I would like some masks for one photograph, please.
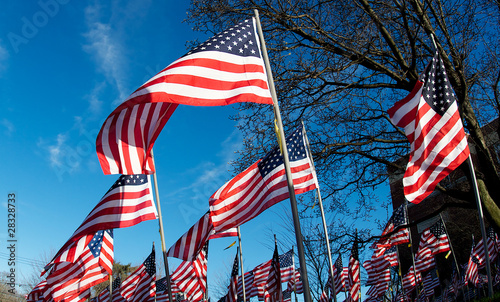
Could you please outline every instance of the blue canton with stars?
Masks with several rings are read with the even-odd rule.
[[[97,231],[88,245],[90,251],[93,255],[96,258],[100,256],[101,250],[104,235],[104,231],[109,233],[112,238],[113,236],[113,230],[111,229],[109,230],[103,230]]]
[[[148,181],[147,175],[143,174],[136,174],[134,175],[121,175],[118,179],[108,191],[109,192],[119,187],[127,185],[127,186],[132,185],[142,185],[149,182]]]
[[[302,132],[303,127],[298,127],[292,134],[288,136],[286,140],[286,144],[288,149],[288,154],[290,162],[292,162],[304,159],[307,157],[307,153]],[[276,147],[263,158],[258,164],[259,169],[262,176],[264,178],[272,171],[277,167],[283,164],[283,157],[279,147]]]
[[[156,272],[155,259],[155,251],[153,250],[151,254],[147,257],[143,264],[144,264],[146,271],[150,276],[155,276]]]
[[[279,256],[280,269],[281,268],[289,267],[293,265],[292,257],[293,255],[292,251],[290,251],[284,254]]]
[[[254,29],[252,20],[250,19],[233,26],[229,29],[214,36],[203,43],[192,49],[186,55],[194,54],[194,53],[206,51],[217,51],[242,56],[247,56],[260,57],[256,34]]]
[[[455,100],[454,93],[446,75],[446,71],[443,63],[438,54],[436,54],[431,64],[428,65],[423,75],[421,80],[424,84],[422,92],[422,96],[432,109],[439,114],[443,115]]]

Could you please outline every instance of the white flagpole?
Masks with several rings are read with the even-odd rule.
[[[266,71],[274,106],[274,110],[279,132],[280,144],[282,152],[287,179],[293,220],[297,244],[298,255],[300,264],[301,274],[303,280],[304,300],[306,302],[311,302],[310,288],[309,287],[307,272],[307,265],[305,260],[303,242],[298,213],[297,204],[293,183],[289,161],[288,154],[282,122],[273,79],[266,47],[262,29],[260,22],[258,10],[255,9],[254,11],[260,42],[262,49],[262,53],[266,69]]]
[[[240,268],[242,284],[243,294],[243,301],[246,302],[246,294],[245,283],[244,272],[242,256],[242,250],[241,235],[240,228],[238,225],[237,229],[239,245],[239,256]]]
[[[167,283],[167,289],[169,297],[169,301],[173,301],[170,276],[168,265],[168,260],[165,242],[164,236],[164,232],[161,213],[160,199],[159,194],[157,180],[157,175],[156,170],[153,175],[155,192],[156,201],[158,214],[159,225],[159,229],[161,240],[162,252],[164,261],[164,265]],[[154,161],[153,150],[151,150],[151,157],[154,167]]]
[[[111,274],[113,273],[109,274],[109,302],[112,302],[112,293],[113,295],[112,289],[113,275]]]
[[[319,204],[322,220],[323,227],[326,243],[327,253],[329,262],[330,270],[330,274],[332,285],[333,298],[334,302],[337,302],[337,296],[336,289],[334,285],[334,275],[332,258],[327,227],[321,195],[319,185],[317,182],[317,191]],[[316,172],[314,162],[311,151],[310,146],[305,128],[303,121],[302,123],[304,136],[310,157],[312,166],[312,169],[316,175]]]

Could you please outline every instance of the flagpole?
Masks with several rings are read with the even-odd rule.
[[[293,274],[293,280],[294,280],[293,284],[293,288],[295,300],[295,302],[299,301],[298,300],[296,290],[296,284],[297,282],[295,272],[296,271],[295,266],[294,246],[292,244],[292,256]],[[299,279],[300,281],[300,278]]]
[[[112,302],[112,287],[113,277],[112,273],[110,274],[109,275],[109,302]]]
[[[238,225],[237,229],[239,245],[239,253],[240,267],[242,284],[243,294],[243,301],[246,302],[246,294],[245,283],[244,272],[242,256],[242,250],[241,235],[240,228]]]
[[[474,190],[476,202],[478,210],[480,225],[484,248],[485,252],[486,268],[488,280],[488,292],[490,300],[493,296],[493,289],[492,284],[491,269],[489,256],[489,252],[487,244],[487,237],[484,222],[482,207],[479,192],[477,185],[477,181],[473,164],[470,153],[468,159],[468,164],[471,175],[471,179]]]
[[[301,272],[304,294],[304,302],[311,302],[310,290],[308,281],[307,270],[307,265],[305,259],[302,235],[301,231],[296,199],[288,156],[288,152],[284,138],[285,137],[276,93],[270,65],[266,47],[258,12],[255,8],[254,12],[260,41],[262,49],[262,53],[266,69],[267,77],[269,83],[269,87],[273,101],[274,111],[278,126],[281,150],[282,150],[284,165],[286,173],[292,213],[297,244],[297,249]]]
[[[158,214],[159,225],[159,229],[161,240],[162,251],[167,284],[167,289],[169,297],[169,301],[173,302],[171,287],[171,283],[169,270],[168,265],[168,260],[165,242],[163,224],[162,220],[161,209],[159,193],[157,179],[157,175],[156,170],[153,174],[156,201]],[[154,167],[154,159],[153,150],[151,150],[151,158]]]
[[[332,283],[332,289],[334,297],[334,302],[337,302],[337,295],[335,286],[333,286],[334,278],[333,264],[331,254],[328,232],[327,227],[321,195],[320,191],[319,184],[317,184],[317,191],[320,210],[321,214],[324,233],[326,242],[327,252],[329,262],[330,270],[330,275]],[[309,142],[305,128],[304,123],[302,120],[303,132],[304,136],[310,157],[312,166],[312,170],[316,173],[314,162]]]

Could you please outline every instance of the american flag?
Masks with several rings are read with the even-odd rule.
[[[469,152],[467,141],[452,88],[446,75],[446,71],[438,52],[427,67],[411,93],[405,98],[399,101],[388,111],[393,124],[404,128],[407,137],[411,145],[411,150],[409,160],[403,180],[405,198],[410,202],[418,204],[433,191],[436,185],[451,172],[467,159]]]
[[[415,255],[415,267],[416,271],[422,273],[431,269],[435,267],[436,265],[435,258],[430,248],[423,246],[425,247],[420,247]]]
[[[207,242],[198,255],[193,261],[183,261],[174,272],[171,277],[171,278],[179,288],[186,296],[186,299],[190,301],[201,301],[206,290],[207,280],[207,264],[208,242]]]
[[[35,302],[42,301],[44,296],[44,294],[47,288],[47,282],[46,280],[42,280],[41,282],[36,285],[28,295],[26,295],[26,301],[29,302]]]
[[[439,220],[429,228],[429,231],[435,239],[429,239],[430,244],[432,247],[432,251],[434,255],[440,253],[449,251],[451,249],[449,241],[443,222]]]
[[[104,288],[98,296],[96,300],[98,302],[110,302],[115,300],[111,299],[110,301],[110,297],[109,286],[105,288]],[[112,285],[113,295],[114,297],[115,290],[119,290],[121,282],[121,278],[119,275],[113,280]]]
[[[96,149],[102,169],[105,174],[151,174],[155,171],[151,156],[152,145],[164,126],[179,104],[202,106],[218,106],[241,102],[250,102],[268,104],[273,104],[270,93],[256,29],[255,20],[251,19],[234,26],[227,30],[216,35],[193,49],[184,56],[175,61],[141,86],[110,114],[104,123],[97,137]]]
[[[169,300],[168,290],[166,277],[164,277],[155,281],[156,287],[156,295],[148,298],[147,302],[168,302]],[[174,295],[174,292],[172,292],[172,295]]]
[[[275,245],[273,256],[270,269],[265,287],[265,302],[282,302],[281,278],[280,261],[278,252],[277,245]]]
[[[259,160],[225,184],[216,192],[212,196],[209,201],[210,205],[210,213],[215,230],[219,232],[242,224],[254,218],[266,209],[283,200],[289,198],[288,186],[283,161],[283,156],[277,146],[263,158]],[[288,150],[295,194],[303,193],[317,188],[317,181],[315,172],[307,150],[304,135],[305,129],[301,126],[285,139]]]
[[[90,239],[96,231],[108,229],[129,227],[137,224],[143,221],[157,219],[158,215],[152,197],[152,191],[148,176],[144,175],[122,175],[118,179],[111,187],[70,238],[46,267],[44,272],[50,268],[54,263],[66,261],[72,262],[79,257],[87,244],[85,241]],[[88,236],[84,241],[80,240],[83,236]]]
[[[238,272],[239,268],[238,261],[239,249],[237,249],[237,253],[236,253],[232,268],[228,293],[226,297],[226,302],[236,302],[238,298]]]
[[[408,273],[403,276],[403,278],[402,282],[404,291],[407,295],[411,292],[412,292],[416,285],[416,284],[422,282],[421,273],[417,272],[416,274],[413,266],[409,269]]]
[[[493,228],[492,227],[488,227],[487,232],[487,245],[489,258],[490,262],[492,262],[497,258],[498,252],[498,246],[497,248],[498,241],[498,237]],[[485,268],[486,264],[486,258],[483,240],[482,238],[477,244],[475,250],[476,248],[477,255],[479,262],[479,269]]]
[[[438,277],[437,275],[437,271],[434,269],[427,273],[423,280],[423,285],[427,293],[433,293],[433,289],[440,286],[440,282]]]
[[[340,254],[334,264],[334,277],[335,291],[337,294],[342,291],[346,292],[345,283],[346,276],[344,273],[344,269],[343,267],[341,255]]]
[[[474,241],[473,241],[470,255],[465,275],[465,281],[471,281],[474,286],[477,286],[479,283],[479,272],[478,274],[479,259],[477,253],[475,249]]]
[[[385,251],[383,258],[388,261],[391,267],[400,265],[399,264],[398,259],[397,248],[398,247],[394,246]]]
[[[349,260],[349,272],[348,274],[350,290],[350,295],[353,301],[358,301],[360,298],[360,292],[361,288],[360,279],[360,265],[358,255],[358,242],[356,237],[351,251],[351,254]]]
[[[291,302],[291,294],[292,292],[288,290],[283,290],[285,291],[282,291],[283,302]]]
[[[271,264],[272,260],[269,260],[257,266],[253,269],[254,280],[252,288],[255,293],[256,291],[258,298],[259,296],[260,301],[264,301],[264,297],[265,285],[271,268]]]
[[[329,302],[329,297],[325,288],[322,292],[321,296],[319,298],[318,302]]]
[[[407,224],[408,218],[407,220],[406,206],[403,204],[396,209],[391,217],[388,222],[384,230],[381,235],[381,237],[377,244],[373,247],[384,247],[389,248],[389,247],[409,242],[409,232],[407,227],[403,226]]]
[[[287,290],[292,292],[294,291],[298,294],[304,293],[303,292],[303,285],[300,272],[300,269],[296,269],[295,273],[295,277],[289,280],[287,284]]]
[[[131,274],[125,279],[121,285],[120,294],[128,301],[146,301],[150,297],[155,295],[156,289],[156,277],[155,254],[154,246],[151,253],[139,267]]]
[[[245,273],[244,274],[245,295],[247,299],[248,299],[252,297],[257,296],[257,291],[253,290],[254,276],[253,271],[250,271]],[[237,286],[238,296],[242,297],[243,295],[243,284],[241,276],[238,276],[238,284]]]
[[[288,281],[293,279],[295,269],[294,266],[294,258],[293,260],[294,254],[292,248],[291,250],[279,256],[279,261],[281,276],[281,282],[288,282]]]
[[[47,300],[50,296],[56,302],[75,297],[96,284],[106,281],[112,271],[113,257],[113,239],[112,230],[101,230],[92,235],[84,236],[81,241],[87,242],[85,247],[79,257],[72,262],[58,262],[53,265],[51,270],[46,279],[47,283],[47,290],[44,295]],[[90,240],[84,240],[89,238],[90,236]]]
[[[238,236],[236,228],[232,228],[224,232],[216,233],[212,224],[209,212],[207,212],[184,234],[171,246],[167,252],[167,256],[178,258],[185,261],[193,261],[198,255],[205,244],[210,239],[234,236]]]

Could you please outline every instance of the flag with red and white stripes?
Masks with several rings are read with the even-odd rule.
[[[47,288],[47,281],[45,280],[43,280],[35,286],[29,294],[25,297],[27,302],[34,302],[43,301],[44,294]]]
[[[122,285],[121,283],[120,294],[128,301],[146,301],[150,297],[154,296],[156,291],[156,273],[155,252],[154,247],[151,253],[139,267],[123,281]]]
[[[233,236],[237,236],[237,228],[232,228],[222,232],[216,233],[213,226],[209,212],[208,212],[199,219],[196,223],[171,246],[167,252],[167,256],[181,259],[185,261],[193,261],[199,254],[206,242],[210,239]]]
[[[420,247],[415,255],[415,267],[416,271],[422,273],[431,269],[435,267],[436,266],[435,257],[432,253],[431,249],[425,246],[424,247]]]
[[[171,277],[173,281],[185,295],[186,299],[190,301],[199,301],[203,299],[203,295],[206,291],[207,281],[207,263],[208,241],[201,250],[197,257],[192,261],[183,261],[174,272]]]
[[[92,235],[88,235],[81,238],[80,242],[86,242],[85,247],[78,258],[71,262],[66,261],[58,262],[54,264],[46,279],[47,283],[47,289],[45,293],[46,298],[50,297],[56,302],[75,297],[96,284],[106,281],[112,271],[113,259],[114,255],[113,248],[113,239],[112,230],[101,230]]]
[[[486,233],[487,235],[487,246],[489,259],[492,264],[497,257],[498,255],[498,237],[493,228],[489,226]],[[476,245],[475,249],[476,251],[479,262],[479,269],[485,268],[486,264],[486,258],[483,240],[482,238]]]
[[[360,292],[361,288],[360,279],[360,266],[358,252],[358,242],[356,237],[351,251],[350,259],[349,257],[348,276],[350,289],[349,291],[352,301],[358,301],[360,298]]]
[[[110,114],[103,124],[96,141],[96,150],[104,174],[153,174],[154,166],[151,156],[151,150],[156,139],[164,126],[179,104],[201,106],[218,106],[241,102],[250,102],[268,104],[273,104],[260,48],[255,19],[249,19],[211,38],[194,48],[185,55],[168,66],[141,86]]]
[[[294,278],[290,279],[287,284],[287,290],[291,292],[295,292],[294,291],[298,294],[304,293],[303,292],[303,285],[301,277],[300,269],[296,269],[294,276]]]
[[[257,216],[271,206],[289,197],[288,185],[282,155],[279,147],[276,147],[263,158],[259,160],[225,184],[210,197],[210,213],[215,230],[218,232],[241,225]],[[301,126],[286,138],[287,146],[295,193],[299,194],[318,188],[316,175],[307,149],[304,135],[305,129]]]
[[[238,298],[238,272],[239,268],[238,255],[239,249],[237,249],[237,253],[236,253],[232,268],[228,293],[226,296],[226,302],[237,302]]]
[[[407,295],[415,289],[416,284],[421,282],[422,278],[421,273],[417,272],[416,273],[413,266],[409,269],[408,273],[403,276],[402,282],[404,291]]]
[[[407,215],[406,206],[407,205],[403,204],[396,209],[393,214],[388,221],[381,235],[381,237],[376,244],[373,245],[373,248],[379,248],[383,247],[388,248],[397,245],[409,242],[409,232],[408,227],[404,226],[408,223]]]
[[[433,191],[436,185],[452,171],[462,164],[468,157],[470,152],[451,84],[447,78],[444,64],[437,52],[431,63],[427,67],[411,93],[405,98],[397,102],[388,112],[393,124],[403,128],[411,146],[410,156],[403,180],[405,198],[410,202],[418,204]]]
[[[334,275],[335,293],[344,292],[346,292],[346,275],[344,272],[344,267],[343,267],[341,255],[340,254],[334,264]]]
[[[59,251],[50,263],[46,265],[42,275],[54,264],[60,262],[74,262],[86,248],[88,242],[95,232],[100,230],[129,227],[144,221],[157,219],[158,215],[152,197],[149,176],[143,175],[122,175],[118,179],[89,214],[83,222]],[[79,240],[86,235],[87,239]]]
[[[475,248],[474,242],[473,242],[467,267],[465,275],[465,282],[471,281],[474,286],[478,286],[479,284],[479,274],[478,269],[480,262],[479,264],[479,259],[476,251]]]
[[[275,243],[275,248],[271,262],[271,264],[267,280],[265,286],[265,300],[263,301],[270,302],[282,302],[281,278],[280,261],[277,246]]]
[[[258,295],[256,289],[254,292],[253,287],[254,278],[253,271],[251,271],[244,273],[244,275],[245,295],[247,299]],[[240,274],[237,278],[237,292],[239,297],[243,297],[243,282]]]

